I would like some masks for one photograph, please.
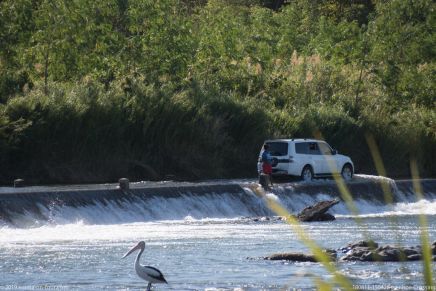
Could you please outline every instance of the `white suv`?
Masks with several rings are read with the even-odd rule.
[[[278,139],[274,140],[268,140],[264,142],[269,145],[269,150],[273,158],[272,160],[273,176],[284,175],[300,176],[304,181],[309,181],[316,177],[325,177],[337,174],[341,174],[345,180],[351,180],[354,172],[354,167],[353,163],[349,157],[338,154],[336,150],[332,149],[325,141],[309,139]],[[262,168],[261,158],[263,151],[262,146],[257,166],[259,174]]]

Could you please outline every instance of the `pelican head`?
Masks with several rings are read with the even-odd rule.
[[[137,250],[139,250],[143,251],[145,248],[145,243],[144,241],[140,241],[137,245],[127,252],[122,258],[124,258],[131,254],[132,253]]]

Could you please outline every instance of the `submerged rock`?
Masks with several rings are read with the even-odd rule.
[[[278,254],[273,254],[267,257],[265,257],[265,259],[270,260],[284,260],[300,262],[317,262],[316,258],[312,255],[308,255],[301,253],[276,253]]]
[[[259,217],[247,217],[246,219],[253,222],[274,222],[286,220],[286,218],[281,216],[263,216]]]
[[[281,253],[273,254],[269,256],[264,258],[264,259],[269,260],[283,260],[299,262],[318,262],[317,258],[314,255],[310,254],[299,253],[295,253],[289,252],[291,253]],[[335,250],[326,249],[328,250],[323,250],[323,251],[327,256],[330,262],[331,261],[336,261],[336,256],[337,254]]]

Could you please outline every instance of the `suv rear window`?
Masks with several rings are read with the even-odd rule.
[[[288,154],[288,143],[284,142],[270,142],[266,143],[269,145],[269,150],[272,156],[283,156]]]

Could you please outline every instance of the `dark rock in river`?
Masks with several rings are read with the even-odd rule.
[[[388,245],[382,246],[378,246],[378,244],[372,241],[361,241],[359,242],[350,244],[346,247],[341,249],[342,251],[346,250],[346,255],[340,259],[343,261],[374,261],[387,262],[410,261],[422,260],[422,250],[420,246],[410,247],[399,247]]]
[[[420,254],[422,252],[420,247],[418,246],[414,247],[407,247],[402,249],[402,251],[404,254],[404,255],[408,257],[411,256],[418,254]]]
[[[378,244],[372,240],[367,240],[369,241],[361,241],[353,243],[348,244],[346,247],[342,248],[341,249],[343,253],[347,252],[351,249],[360,248],[367,248],[374,249],[378,248]]]
[[[379,244],[371,240],[366,241],[361,241],[348,244],[346,247],[339,249],[346,254],[342,258],[341,256],[340,261],[350,261],[373,262],[392,262],[415,261],[422,260],[422,250],[421,246],[400,247],[389,245],[379,246]],[[293,253],[279,253],[263,258],[267,260],[284,260],[298,262],[319,262],[313,254]],[[331,262],[336,261],[337,255],[336,250],[324,250]],[[431,245],[433,253],[436,247],[436,242]],[[436,255],[433,255],[432,260],[436,262]]]
[[[331,261],[336,260],[337,256],[337,251],[332,249],[326,249],[322,251],[324,252],[333,260]]]
[[[314,205],[304,208],[297,216],[297,218],[301,221],[328,221],[333,220],[335,219],[333,215],[325,213],[331,208],[331,207],[339,203],[339,199],[335,199],[333,200],[323,201],[319,202]]]
[[[407,257],[405,257],[404,253],[402,253],[400,249],[391,248],[389,249],[383,250],[379,252],[377,252],[373,251],[371,255],[372,259],[372,260],[369,261],[382,261],[386,262],[399,261],[403,261],[407,260]]]
[[[316,258],[312,255],[308,255],[301,253],[278,253],[267,257],[265,257],[265,259],[270,260],[284,260],[302,262],[317,262]]]
[[[299,262],[318,262],[318,261],[314,255],[310,255],[301,253],[278,253],[270,256],[264,258],[264,259],[269,260],[283,260]],[[326,254],[330,261],[336,261],[336,252],[337,251],[328,249],[322,251]]]
[[[407,256],[407,261],[415,261],[423,259],[421,258],[423,257],[419,254],[415,254]]]
[[[374,262],[388,262],[413,261],[422,260],[422,250],[421,246],[413,246],[401,247],[389,245],[379,246],[379,244],[371,240],[366,241],[361,241],[348,244],[346,247],[339,249],[346,254],[342,258],[341,256],[340,261],[351,261]],[[278,253],[264,258],[267,260],[284,260],[300,262],[316,262],[318,261],[315,256],[311,254],[295,253]],[[327,255],[331,261],[336,261],[337,257],[337,252],[334,250],[323,250]],[[431,246],[433,254],[432,260],[436,261],[435,249],[436,247],[436,241]]]
[[[245,219],[252,222],[274,222],[286,220],[286,218],[285,217],[277,216],[271,216],[273,217],[267,216],[264,216],[260,217],[246,217]]]
[[[336,219],[335,216],[329,213],[322,213],[324,214],[320,214],[316,219],[317,220],[310,220],[313,221],[332,221]]]
[[[360,241],[356,243],[348,245],[352,248],[357,247],[366,247],[372,249],[378,248],[378,243],[377,243],[372,240],[367,240],[369,241]]]

